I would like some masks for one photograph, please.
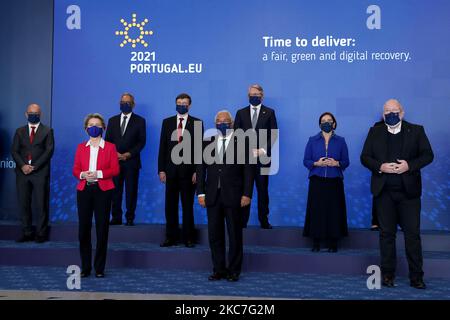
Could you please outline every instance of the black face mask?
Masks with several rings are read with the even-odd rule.
[[[333,123],[331,122],[323,122],[325,123],[321,123],[320,126],[321,130],[325,132],[326,133],[331,133],[329,132],[333,131]]]

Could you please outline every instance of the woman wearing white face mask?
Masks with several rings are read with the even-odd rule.
[[[316,252],[320,251],[320,245],[322,241],[327,242],[329,252],[337,252],[337,246],[338,240],[348,234],[345,199],[343,180],[343,172],[349,165],[348,149],[344,138],[337,135],[334,132],[337,126],[336,120],[333,114],[326,112],[319,117],[319,124],[321,131],[314,136],[310,137],[306,147],[303,161],[304,165],[309,171],[309,186],[307,208],[303,235],[313,239],[313,246],[312,251]]]
[[[73,174],[79,181],[77,188],[77,200],[79,223],[79,232],[80,250],[82,265],[81,277],[86,277],[90,275],[92,267],[92,250],[91,237],[92,217],[95,216],[97,238],[96,251],[94,266],[97,278],[103,278],[106,261],[109,223],[109,213],[111,206],[112,189],[114,189],[113,177],[119,175],[119,166],[117,153],[115,145],[103,140],[102,135],[105,128],[104,120],[100,114],[90,114],[85,118],[84,127],[90,138],[87,142],[79,144],[76,152],[73,170]]]

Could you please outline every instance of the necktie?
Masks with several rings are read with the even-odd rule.
[[[185,118],[180,118],[179,121],[178,127],[177,128],[178,142],[179,144],[182,140],[182,123],[184,119]]]
[[[31,132],[29,137],[30,141],[30,144],[34,144],[33,143],[35,136],[35,131],[36,127],[35,126],[31,126]],[[28,160],[31,161],[32,159],[31,151],[28,155]]]
[[[253,109],[254,111],[251,122],[252,122],[252,128],[255,129],[257,122],[258,115],[257,110],[257,109],[255,106]]]
[[[126,124],[127,116],[124,116],[121,124],[121,135],[123,136],[125,132]]]

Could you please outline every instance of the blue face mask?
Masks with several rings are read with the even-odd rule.
[[[330,133],[333,129],[333,123],[331,122],[323,122],[325,123],[321,123],[320,126],[321,130],[326,133]]]
[[[390,112],[392,113],[385,114],[385,123],[390,126],[394,126],[400,122],[400,120],[399,113]]]
[[[261,97],[257,96],[250,96],[249,98],[249,102],[252,106],[256,106],[260,105],[262,100]]]
[[[128,102],[121,102],[120,105],[120,111],[121,109],[122,113],[127,114],[132,112],[132,107],[130,103]]]
[[[87,132],[89,135],[91,137],[95,138],[101,136],[103,132],[103,128],[95,126],[92,126],[87,128]]]
[[[40,115],[36,113],[32,113],[28,114],[28,122],[32,124],[36,124],[40,122]]]
[[[219,130],[222,136],[226,136],[226,133],[228,129],[231,129],[231,124],[229,123],[219,123],[217,124],[216,125],[216,129]]]
[[[184,105],[176,105],[176,111],[180,114],[182,115],[187,113],[188,111],[188,106]]]

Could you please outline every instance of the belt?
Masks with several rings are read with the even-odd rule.
[[[88,187],[89,186],[96,185],[99,183],[96,181],[91,181],[93,182],[88,182],[86,183]]]

